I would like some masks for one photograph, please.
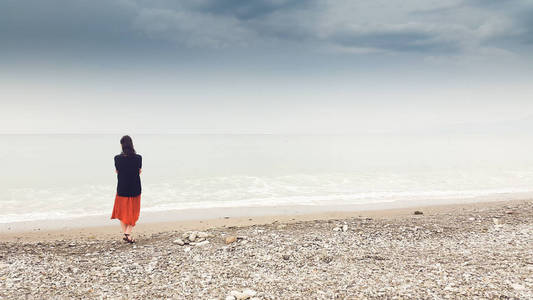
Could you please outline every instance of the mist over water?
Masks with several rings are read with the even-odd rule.
[[[459,203],[462,199],[506,193],[533,192],[533,144],[529,135],[503,135],[499,136],[443,134],[438,136],[424,135],[133,135],[136,150],[143,156],[143,182],[142,211],[212,207],[302,205],[334,205],[379,203],[396,201],[423,200],[428,204],[437,199],[448,199]],[[0,161],[2,169],[0,176],[0,223],[44,219],[67,218],[78,216],[111,214],[116,186],[113,157],[120,152],[119,135],[0,135]]]

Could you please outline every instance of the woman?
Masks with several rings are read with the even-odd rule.
[[[131,233],[134,226],[139,217],[140,208],[141,188],[140,174],[142,171],[142,157],[136,153],[131,137],[126,135],[121,138],[120,143],[122,147],[122,153],[114,157],[115,166],[118,180],[116,197],[112,214],[111,219],[119,219],[121,224],[122,230],[125,236],[123,240],[130,243],[135,243],[135,239],[131,238]]]

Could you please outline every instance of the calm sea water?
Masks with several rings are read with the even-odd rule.
[[[425,200],[429,204],[436,199],[447,199],[451,201],[503,193],[533,192],[533,144],[530,137],[522,136],[500,137],[447,135],[436,137],[425,136],[269,135],[133,135],[138,153],[143,155],[143,186],[142,209],[146,211],[211,207],[298,205],[334,205],[380,203],[394,201]],[[112,157],[120,151],[119,135],[0,135],[0,223],[30,220],[71,218],[78,216],[110,214],[117,184]]]

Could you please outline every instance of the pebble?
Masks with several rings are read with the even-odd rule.
[[[210,243],[208,242],[210,241],[205,240],[200,242],[194,243],[194,246],[204,246]]]
[[[245,299],[245,295],[241,292],[237,291],[233,290],[235,291],[231,291],[229,296],[231,296],[238,300],[243,299]]]
[[[229,293],[228,297],[233,297],[233,298],[238,300],[249,299],[252,297],[254,297],[257,293],[256,291],[249,289],[244,289],[242,292],[234,290]]]
[[[145,237],[139,236],[137,250],[120,240],[121,236],[108,240],[69,238],[54,241],[26,242],[0,242],[0,299],[69,299],[73,298],[114,299],[263,299],[533,299],[533,263],[530,246],[533,242],[533,201],[522,201],[509,204],[484,208],[471,208],[442,213],[435,211],[423,218],[402,217],[394,218],[352,218],[289,223],[282,230],[278,229],[280,223],[184,232],[164,232]],[[339,232],[349,232],[351,227],[358,234],[340,234],[332,231],[332,224]],[[226,246],[227,239],[239,246]],[[506,214],[507,210],[521,213]],[[194,234],[194,242],[188,239]]]
[[[515,283],[511,284],[511,287],[516,290],[520,290],[519,291],[527,289],[523,286],[523,285]]]
[[[173,243],[181,246],[185,245],[185,242],[181,239],[177,238],[179,239],[174,240]]]
[[[205,239],[209,237],[209,234],[205,232],[197,232],[197,237],[199,238],[203,238]]]
[[[246,298],[243,299],[245,299],[253,297],[257,294],[257,292],[251,289],[244,289],[242,293]]]
[[[235,236],[229,236],[225,238],[225,242],[226,244],[230,244],[235,242],[237,241],[237,237]]]

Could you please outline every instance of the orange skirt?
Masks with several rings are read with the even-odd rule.
[[[125,224],[134,226],[139,217],[140,209],[140,203],[141,195],[133,197],[125,197],[116,195],[114,206],[112,214],[111,219],[117,219],[121,220]]]

